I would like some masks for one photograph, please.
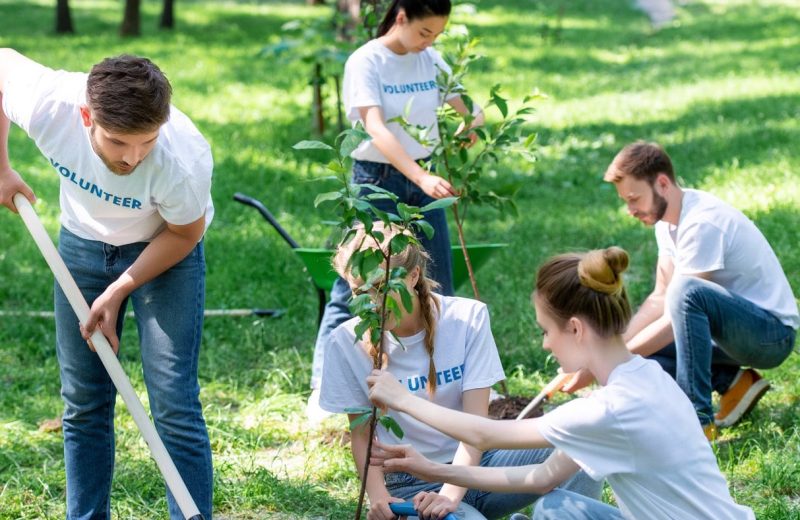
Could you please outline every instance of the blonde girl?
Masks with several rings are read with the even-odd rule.
[[[382,363],[402,390],[439,409],[457,410],[474,419],[487,416],[490,386],[505,378],[491,330],[486,306],[476,300],[438,295],[426,274],[428,256],[419,246],[413,244],[391,257],[391,268],[402,267],[408,272],[405,282],[413,300],[413,310],[400,316],[390,316],[384,341],[385,357]],[[386,472],[380,467],[371,467],[368,476],[367,491],[371,505],[368,516],[369,520],[394,518],[388,503],[412,500],[424,518],[439,518],[456,510],[469,519],[500,518],[533,502],[539,496],[531,493],[485,493],[454,485],[416,478],[404,472]],[[349,408],[370,405],[366,380],[372,369],[376,346],[354,334],[360,318],[353,318],[334,330],[325,356],[320,401],[321,408],[334,413],[344,413]],[[543,462],[551,452],[547,449],[509,451],[493,450],[485,452],[458,441],[407,415],[390,411],[404,432],[403,442],[409,443],[431,460],[457,466],[512,466]],[[361,229],[349,243],[338,250],[334,262],[335,268],[356,292],[363,290],[363,281],[354,279],[346,264],[356,248],[377,248]],[[352,453],[360,473],[367,458],[368,428],[364,426],[352,430]],[[596,494],[600,491],[586,476],[573,482],[574,490]],[[376,437],[385,445],[397,444],[399,439],[379,426]],[[397,229],[383,230],[385,239],[381,245],[384,251]]]

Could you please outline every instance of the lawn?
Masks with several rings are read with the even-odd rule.
[[[466,231],[472,242],[509,242],[477,275],[513,393],[535,393],[556,369],[541,349],[529,301],[535,267],[550,254],[619,244],[633,254],[628,281],[632,300],[640,303],[652,287],[656,254],[654,234],[626,214],[612,187],[600,182],[606,165],[623,145],[641,137],[666,146],[684,186],[710,190],[750,215],[772,243],[796,293],[800,295],[800,76],[800,3],[796,0],[697,0],[679,5],[677,21],[656,32],[625,0],[481,0],[475,13],[454,16],[479,38],[484,60],[476,65],[466,85],[478,101],[485,101],[492,84],[502,83],[506,95],[517,101],[536,87],[548,94],[529,124],[539,134],[536,165],[510,159],[497,168],[497,182],[520,181],[519,216],[501,216],[489,209],[472,210]],[[300,1],[185,1],[177,4],[178,27],[174,33],[157,32],[158,2],[143,2],[143,37],[123,40],[116,35],[122,7],[112,0],[72,0],[77,36],[53,36],[53,1],[0,0],[0,46],[10,46],[49,66],[83,71],[104,57],[125,52],[149,56],[162,67],[174,85],[174,103],[191,117],[212,144],[216,163],[213,191],[217,214],[205,240],[208,263],[207,308],[220,309],[264,307],[286,309],[283,318],[209,317],[206,323],[199,375],[216,467],[215,508],[220,518],[349,518],[354,513],[358,479],[342,437],[343,419],[317,431],[307,428],[303,416],[316,328],[316,296],[299,260],[256,212],[231,200],[239,190],[262,200],[301,246],[322,247],[329,238],[331,213],[313,208],[315,194],[330,190],[317,161],[290,148],[311,133],[309,65],[262,55],[260,50],[278,37],[282,23],[326,15],[326,8],[310,8]],[[38,424],[61,413],[52,319],[0,316],[0,519],[63,518],[65,481],[60,432],[40,431]],[[765,372],[774,388],[740,426],[725,431],[716,449],[736,501],[752,506],[759,519],[800,518],[800,389],[797,354],[779,368]],[[53,279],[18,218],[4,210],[0,214],[0,311],[51,310]],[[117,416],[118,450],[112,505],[116,517],[130,519],[164,518],[163,485],[134,424],[120,401]],[[37,209],[53,237],[58,229],[57,177],[26,136],[15,127],[9,137],[12,162],[41,198]],[[145,400],[134,324],[128,320],[120,356],[140,396]]]

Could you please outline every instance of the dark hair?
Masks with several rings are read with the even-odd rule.
[[[450,0],[393,0],[388,8],[384,17],[378,28],[377,36],[385,36],[394,25],[397,15],[401,9],[405,12],[406,16],[409,21],[432,16],[449,16],[451,11],[451,4]]]
[[[568,253],[551,258],[540,267],[537,276],[535,294],[539,294],[539,302],[543,304],[555,321],[561,325],[572,317],[580,317],[588,321],[595,331],[603,337],[622,334],[626,329],[631,317],[631,310],[621,275],[627,269],[629,257],[626,251],[616,246],[601,250],[595,250],[584,253]]]
[[[663,173],[675,184],[675,180],[672,163],[669,156],[663,148],[657,144],[643,141],[638,141],[624,147],[616,156],[607,170],[604,176],[605,181],[616,183],[626,176],[631,176],[638,180],[646,180],[650,185],[654,184],[657,176]]]
[[[150,132],[157,129],[169,119],[172,89],[170,83],[159,68],[147,58],[125,55],[107,58],[91,69],[87,82],[87,103],[97,124],[108,130],[126,134]]]

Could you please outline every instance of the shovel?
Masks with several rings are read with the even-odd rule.
[[[516,419],[517,420],[525,419],[535,409],[546,400],[552,398],[553,394],[564,386],[573,375],[572,373],[560,373],[544,387],[534,399],[530,401],[526,407],[520,412]]]
[[[148,446],[150,451],[182,513],[187,520],[204,520],[199,511],[176,467],[139,399],[106,338],[97,328],[91,337],[92,344],[129,411]],[[19,213],[81,323],[85,323],[88,319],[90,309],[30,203],[22,194],[18,193],[13,196],[13,201]]]

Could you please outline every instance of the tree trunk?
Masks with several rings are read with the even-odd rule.
[[[314,73],[312,81],[313,91],[313,106],[312,108],[314,124],[314,129],[317,135],[322,135],[325,129],[323,107],[323,102],[322,85],[323,81],[322,72],[322,67],[321,63],[317,62],[314,65]]]
[[[125,3],[124,17],[120,29],[120,36],[138,36],[141,34],[140,23],[140,6],[141,0],[126,0]]]
[[[164,0],[162,13],[161,15],[159,27],[163,29],[173,29],[175,24],[174,17],[174,0]]]
[[[74,30],[68,0],[57,0],[56,11],[55,31],[59,34],[70,33],[74,33]]]
[[[361,10],[361,0],[336,0],[337,38],[341,41],[352,41],[353,37],[353,33],[359,22]]]

